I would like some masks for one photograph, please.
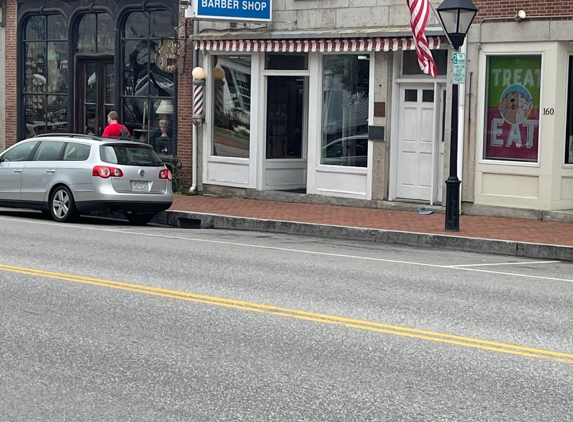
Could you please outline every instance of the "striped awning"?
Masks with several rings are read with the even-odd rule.
[[[195,49],[206,51],[239,52],[358,52],[383,51],[415,50],[415,42],[413,37],[380,37],[378,38],[348,38],[326,39],[290,39],[250,40],[246,39],[236,40],[195,40]],[[428,37],[430,49],[438,49],[440,46],[440,38],[435,36]]]

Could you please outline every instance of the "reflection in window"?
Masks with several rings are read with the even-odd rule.
[[[266,108],[267,112],[266,137],[266,159],[291,159],[302,158],[302,153],[304,110],[304,88],[305,82],[302,76],[267,76],[267,101]]]
[[[122,100],[123,114],[123,122],[135,138],[146,143],[150,143],[158,154],[169,155],[176,155],[176,142],[174,138],[174,116],[175,74],[161,69],[156,62],[156,56],[162,41],[162,37],[173,36],[174,20],[170,12],[162,10],[156,10],[147,12],[134,12],[129,14],[122,32],[123,59],[124,63]]]
[[[64,145],[64,141],[44,141],[46,142],[41,142],[32,159],[32,161],[55,161],[57,160]]]
[[[250,145],[250,115],[251,71],[251,56],[214,56],[215,65],[212,72],[214,88],[214,122],[213,155],[219,156],[248,158]]]
[[[412,50],[404,50],[403,53],[402,67],[402,71],[404,75],[424,75],[420,67],[416,51]],[[447,75],[448,59],[448,50],[432,50],[432,56],[436,64],[438,75],[443,76]]]
[[[88,159],[90,154],[91,147],[89,145],[78,143],[71,142],[67,143],[63,158],[64,161],[84,161]]]
[[[7,162],[24,161],[28,159],[31,152],[36,145],[38,141],[26,141],[28,142],[23,142],[13,147],[3,155],[2,160]]]
[[[266,53],[265,60],[265,68],[268,70],[308,70],[308,57],[307,53]]]
[[[80,54],[114,54],[114,25],[111,16],[107,13],[92,13],[83,16],[77,28],[76,41],[76,51]]]
[[[367,167],[368,145],[369,64],[368,56],[358,55],[324,55],[323,82],[323,98],[322,147],[321,164],[362,167]]]
[[[39,15],[30,17],[25,24],[24,53],[25,57],[24,70],[25,74],[23,86],[24,120],[26,125],[25,138],[48,132],[68,132],[67,123],[67,91],[68,67],[67,36],[67,23],[61,15]]]

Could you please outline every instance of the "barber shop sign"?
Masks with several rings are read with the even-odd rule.
[[[534,162],[538,161],[540,101],[541,69],[541,56],[488,56],[487,85],[485,158],[490,159]]]
[[[199,19],[230,20],[257,21],[267,22],[271,21],[272,11],[272,0],[195,0],[194,17]]]

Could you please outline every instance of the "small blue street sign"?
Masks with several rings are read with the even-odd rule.
[[[271,21],[272,13],[272,0],[195,0],[194,17],[200,19],[234,20],[255,21]]]

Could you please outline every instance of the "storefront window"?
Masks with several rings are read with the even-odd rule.
[[[24,70],[25,76],[23,86],[24,121],[26,126],[25,137],[31,137],[38,134],[54,132],[68,132],[67,121],[67,89],[68,67],[67,38],[67,23],[61,15],[42,15],[30,17],[25,25],[24,36]]]
[[[249,158],[250,138],[251,70],[251,56],[213,56],[214,66],[212,73],[214,87],[214,129],[212,154],[217,156]]]
[[[308,70],[308,53],[267,53],[265,56],[265,68],[268,70]]]
[[[506,56],[489,56],[487,61],[486,120],[484,158],[496,160],[534,162],[538,162],[539,138],[539,115],[541,75],[541,56],[537,55],[529,56],[520,56],[508,55]]]
[[[174,114],[175,74],[160,68],[156,62],[156,56],[163,38],[174,35],[174,18],[168,11],[154,10],[146,12],[134,12],[129,14],[122,33],[123,57],[124,62],[122,103],[123,109],[123,122],[135,138],[152,145],[158,154],[169,155],[176,155],[176,143],[174,135]]]
[[[423,75],[423,71],[421,70],[416,51],[412,50],[403,50],[402,71],[403,75]],[[443,76],[447,75],[448,59],[448,50],[433,50],[431,53],[436,65],[438,71],[438,75]]]
[[[78,54],[105,54],[114,55],[114,26],[113,21],[110,15],[106,13],[96,13],[83,16],[77,28],[76,45],[76,50]]]
[[[323,73],[322,142],[321,164],[345,166],[366,167],[368,159],[369,70],[369,55],[325,55]]]

